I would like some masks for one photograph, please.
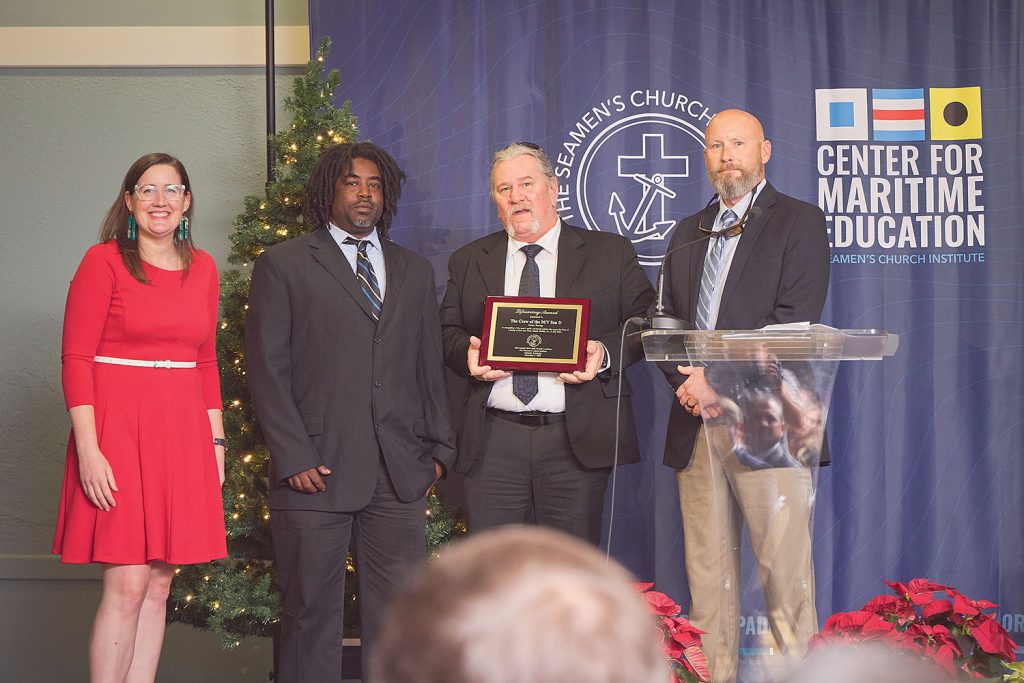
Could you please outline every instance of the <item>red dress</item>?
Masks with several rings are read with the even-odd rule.
[[[117,505],[106,513],[88,501],[81,486],[74,437],[70,437],[53,551],[66,563],[142,564],[157,560],[173,564],[201,563],[227,555],[221,490],[207,409],[222,408],[215,350],[218,297],[217,269],[210,255],[196,250],[188,277],[183,282],[181,273],[143,264],[149,284],[139,283],[125,268],[115,241],[90,247],[71,282],[65,313],[62,355],[66,406],[93,405],[100,450],[108,460],[119,490],[113,494]],[[197,361],[195,369],[134,367],[94,362],[94,356],[147,360]]]

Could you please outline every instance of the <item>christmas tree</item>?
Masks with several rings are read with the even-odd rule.
[[[270,137],[275,156],[274,180],[266,184],[263,195],[245,197],[243,212],[234,220],[229,262],[243,269],[224,272],[221,281],[221,312],[217,343],[224,408],[224,423],[229,445],[223,494],[229,554],[225,560],[177,568],[169,599],[168,620],[218,632],[225,647],[237,646],[242,638],[276,634],[281,602],[273,580],[272,551],[269,530],[269,451],[261,436],[245,379],[244,326],[249,284],[248,266],[267,247],[308,231],[302,220],[302,200],[305,184],[320,153],[330,145],[357,140],[358,132],[350,101],[334,106],[334,92],[341,80],[336,69],[325,74],[324,62],[331,43],[326,37],[285,100],[283,108],[293,116],[289,128]],[[427,549],[432,552],[466,529],[456,510],[446,506],[434,490],[428,498],[426,528]],[[358,635],[357,575],[349,559],[346,586],[346,636]]]

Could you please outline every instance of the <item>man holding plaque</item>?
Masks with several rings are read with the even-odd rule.
[[[616,459],[615,429],[619,363],[626,367],[643,357],[638,343],[621,344],[621,328],[628,318],[644,314],[655,295],[630,242],[619,235],[585,230],[562,223],[556,212],[557,184],[549,157],[534,143],[513,143],[495,153],[491,170],[491,190],[504,230],[474,241],[450,256],[448,287],[440,309],[446,365],[458,375],[467,378],[467,391],[457,437],[457,470],[464,473],[468,522],[472,532],[515,523],[533,523],[556,528],[596,544],[600,541],[603,502],[608,476]],[[640,460],[627,379],[622,376],[621,427],[619,433],[617,463],[632,463]],[[542,335],[543,326],[560,328],[563,336],[573,334],[573,306],[579,317],[580,337]],[[512,301],[488,297],[516,297]]]
[[[765,587],[766,614],[780,650],[798,658],[817,629],[809,523],[812,497],[810,466],[791,455],[797,436],[787,436],[785,415],[812,415],[813,405],[788,410],[805,396],[797,381],[770,358],[737,369],[737,364],[713,365],[707,373],[737,373],[734,381],[714,383],[739,388],[732,396],[718,396],[710,386],[703,367],[663,367],[678,400],[669,417],[664,464],[675,468],[683,520],[686,570],[691,594],[690,620],[707,633],[702,642],[715,683],[736,680],[739,629],[740,531],[745,522]],[[693,322],[698,329],[756,329],[773,323],[818,322],[826,299],[830,262],[825,220],[821,209],[778,192],[765,180],[765,166],[772,149],[757,118],[737,109],[715,114],[706,128],[705,164],[716,196],[704,210],[679,222],[665,264],[665,311]],[[715,447],[731,423],[740,423],[729,432],[739,442]],[[724,235],[698,241],[711,230]],[[701,414],[710,418],[707,431]]]

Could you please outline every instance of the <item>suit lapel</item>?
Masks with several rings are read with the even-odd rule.
[[[563,222],[558,242],[558,253],[556,273],[555,295],[559,297],[569,296],[573,285],[582,269],[586,259],[585,241],[576,233],[575,229]]]
[[[384,257],[386,284],[383,304],[380,318],[383,319],[391,313],[397,305],[404,279],[407,256],[396,244],[383,237],[380,241]]]
[[[326,229],[318,229],[311,233],[309,244],[314,259],[331,274],[360,308],[372,319],[372,314],[369,303],[358,284],[355,274],[340,248]]]
[[[767,182],[764,188],[755,199],[755,206],[762,208],[762,213],[758,217],[747,222],[734,254],[722,295],[720,310],[726,310],[727,303],[734,292],[741,277],[744,267],[756,249],[757,241],[761,238],[766,224],[770,217],[776,202],[776,192]]]
[[[505,283],[505,263],[508,246],[508,239],[505,232],[499,232],[492,235],[481,247],[481,253],[477,264],[479,275],[483,282],[486,296],[503,296]]]

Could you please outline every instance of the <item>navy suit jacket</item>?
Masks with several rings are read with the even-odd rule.
[[[557,297],[591,298],[588,338],[602,342],[609,351],[612,367],[589,382],[565,385],[566,426],[574,457],[586,467],[607,467],[613,464],[618,355],[624,353],[624,368],[644,357],[640,344],[629,341],[623,349],[620,334],[624,322],[630,317],[644,315],[654,297],[653,288],[639,264],[631,243],[622,236],[577,228],[563,223],[559,238],[555,293]],[[456,375],[467,378],[466,392],[458,428],[458,471],[466,472],[485,444],[484,423],[486,403],[493,383],[476,381],[468,375],[466,356],[470,336],[481,336],[486,296],[504,296],[507,233],[498,231],[475,241],[456,251],[449,259],[449,282],[440,308],[446,363]],[[630,400],[631,389],[627,377],[623,377],[618,463],[638,462],[639,452]]]
[[[373,321],[368,303],[344,254],[326,229],[319,229],[270,248],[256,260],[252,276],[246,334],[246,372],[260,427],[271,452],[270,508],[346,512],[363,509],[373,496],[382,457],[399,498],[407,503],[421,498],[435,476],[434,459],[448,467],[454,463],[455,453],[437,313],[436,290],[431,266],[426,259],[383,238],[381,242],[386,268],[386,291],[379,322]],[[309,494],[292,490],[285,481],[289,476],[323,464],[332,470],[325,493]]]
[[[830,266],[830,252],[824,215],[818,207],[776,191],[771,184],[766,184],[754,202],[762,210],[757,217],[747,222],[735,252],[724,287],[716,329],[752,330],[771,324],[819,321],[827,294]],[[667,313],[691,322],[695,320],[707,244],[703,241],[669,255],[664,266],[664,300]],[[673,399],[665,447],[665,464],[680,469],[689,464],[702,418],[691,416]],[[670,248],[699,238],[698,224],[702,216],[704,227],[713,225],[719,208],[717,203],[685,219],[677,226]],[[661,364],[662,368],[674,390],[686,379],[675,370],[675,364]]]

